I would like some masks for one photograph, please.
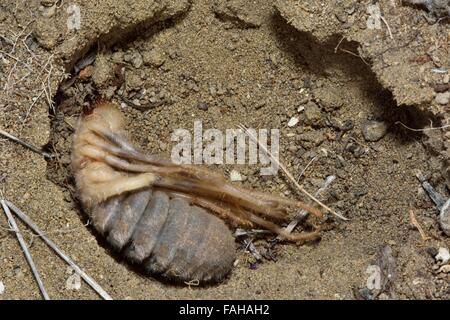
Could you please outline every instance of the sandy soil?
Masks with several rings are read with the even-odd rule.
[[[81,30],[67,30],[68,2],[46,1],[29,4],[24,1],[4,1],[0,6],[0,127],[58,156],[50,161],[0,137],[0,189],[3,195],[22,209],[66,252],[115,299],[238,299],[358,299],[363,298],[450,299],[449,275],[439,271],[440,266],[434,258],[438,248],[450,248],[450,240],[439,230],[435,208],[414,175],[419,168],[445,197],[449,197],[450,173],[448,168],[450,136],[447,129],[413,133],[396,122],[417,128],[447,124],[449,103],[442,103],[440,94],[448,93],[448,20],[430,24],[423,16],[425,8],[401,5],[398,1],[379,1],[394,40],[386,29],[368,30],[364,27],[368,16],[365,2],[339,1],[339,5],[316,7],[312,1],[222,0],[135,1],[131,6],[125,1],[76,1],[82,12]],[[135,142],[146,151],[171,156],[171,133],[180,127],[193,131],[194,120],[202,120],[204,128],[230,129],[244,123],[247,127],[280,129],[280,159],[310,192],[315,192],[327,176],[335,175],[336,179],[324,197],[325,202],[350,219],[347,223],[330,217],[320,242],[302,246],[285,243],[272,244],[268,239],[255,239],[255,246],[266,256],[259,262],[240,244],[237,264],[229,278],[217,285],[205,287],[164,284],[131,268],[97,236],[78,204],[69,165],[73,127],[84,105],[100,95],[120,104],[128,120],[128,127]],[[40,294],[14,235],[9,231],[6,218],[0,214],[0,280],[6,288],[0,299],[40,299]],[[20,225],[51,297],[62,299],[98,299],[97,295],[83,282],[79,290],[67,290],[66,282],[70,275],[66,265],[46,247],[40,239]],[[245,176],[244,186],[306,200],[281,174],[270,179],[259,177],[259,166],[219,165],[210,168],[228,177],[233,168]],[[367,290],[367,270],[371,264],[395,275],[378,290]],[[375,143],[362,134],[369,121],[381,121],[388,129]],[[425,241],[410,221],[411,208],[430,240]],[[299,117],[298,125],[287,126],[292,117]]]

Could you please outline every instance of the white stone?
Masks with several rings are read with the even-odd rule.
[[[439,215],[439,220],[441,228],[447,236],[450,236],[450,198],[443,206]]]
[[[297,135],[294,133],[288,133],[285,135],[289,138],[295,137]]]
[[[288,127],[293,127],[298,124],[299,120],[297,117],[293,117],[289,120],[288,125]]]
[[[0,295],[2,295],[3,294],[5,290],[5,286],[3,282],[1,280],[0,282]]]
[[[243,177],[242,176],[238,171],[234,170],[233,169],[230,173],[230,180],[233,181],[243,181]]]
[[[447,264],[450,260],[450,254],[447,248],[440,247],[438,253],[435,258],[436,260],[441,262],[443,264]]]
[[[448,92],[442,93],[437,94],[435,99],[437,103],[443,105],[447,105],[450,101],[450,91],[446,91]]]

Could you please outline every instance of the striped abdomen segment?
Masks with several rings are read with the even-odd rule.
[[[165,192],[144,189],[111,198],[89,210],[89,214],[95,227],[115,249],[121,252],[132,262],[141,265],[150,273],[182,281],[198,280],[204,282],[221,280],[232,268],[235,257],[235,249],[234,240],[230,231],[221,219],[208,213],[202,208],[191,205],[185,200],[180,198],[170,198]]]

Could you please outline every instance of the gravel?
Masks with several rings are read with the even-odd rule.
[[[369,121],[364,124],[363,129],[363,135],[365,140],[370,142],[374,142],[378,141],[384,137],[386,135],[388,127],[386,123],[382,121]]]

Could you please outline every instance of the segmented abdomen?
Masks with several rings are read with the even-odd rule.
[[[104,236],[114,249],[123,253],[131,262],[142,265],[149,273],[160,275],[167,278],[183,281],[198,280],[202,282],[219,281],[229,273],[232,268],[235,257],[235,243],[230,231],[223,221],[207,212],[202,208],[189,204],[184,198],[170,198],[164,191],[153,191],[148,188],[113,197],[90,209],[86,209],[96,229]]]

